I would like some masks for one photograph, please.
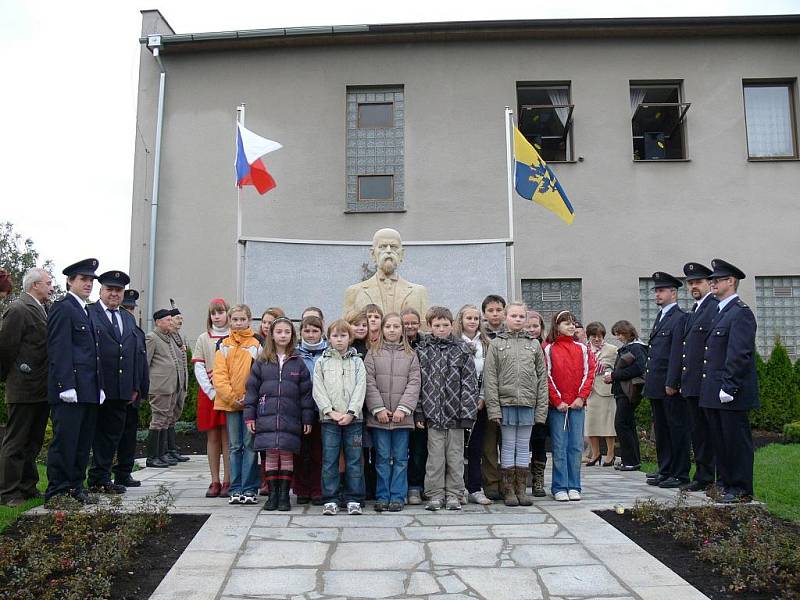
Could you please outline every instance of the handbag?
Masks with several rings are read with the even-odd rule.
[[[642,399],[642,393],[644,385],[644,378],[639,375],[628,380],[624,380],[620,381],[620,387],[634,409],[639,405]],[[619,364],[625,367],[629,366],[635,362],[636,358],[631,352],[623,352],[619,357]]]

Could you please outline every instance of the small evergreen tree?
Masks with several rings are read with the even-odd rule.
[[[797,384],[795,369],[785,347],[781,344],[780,339],[776,339],[775,345],[767,363],[762,362],[760,370],[757,361],[757,368],[759,375],[761,408],[754,413],[753,423],[755,427],[777,432],[781,432],[785,424],[800,418],[800,391]]]

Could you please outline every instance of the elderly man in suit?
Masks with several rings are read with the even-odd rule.
[[[400,313],[405,308],[415,308],[420,315],[426,315],[428,308],[428,297],[426,287],[409,282],[398,275],[397,270],[403,260],[404,252],[400,235],[396,230],[386,228],[376,232],[373,237],[371,256],[377,267],[375,275],[365,281],[352,285],[346,290],[344,302],[344,315],[363,309],[367,304],[375,304],[381,307],[385,314],[392,312]]]
[[[23,276],[23,291],[19,298],[12,302],[0,321],[0,370],[6,383],[6,398],[8,421],[0,452],[0,504],[15,507],[30,499],[40,495],[36,488],[39,478],[35,461],[42,446],[49,414],[47,399],[47,316],[45,305],[53,291],[53,276],[43,268],[31,268]]]
[[[689,455],[690,435],[688,411],[685,399],[679,393],[681,374],[681,353],[686,313],[677,305],[677,290],[682,284],[678,279],[666,272],[655,272],[653,276],[655,301],[660,308],[649,338],[645,377],[644,394],[651,402],[656,440],[658,470],[647,475],[647,483],[664,488],[676,488],[689,482]]]
[[[712,290],[719,302],[716,314],[706,338],[700,403],[709,421],[717,469],[718,485],[722,490],[721,503],[750,502],[753,495],[753,468],[754,454],[749,417],[749,411],[760,407],[758,381],[755,363],[756,320],[752,311],[738,296],[739,281],[745,278],[745,274],[735,266],[721,259],[713,259],[712,264]]]
[[[64,298],[54,303],[48,314],[48,398],[53,426],[53,438],[48,452],[47,473],[49,482],[45,495],[48,501],[59,495],[70,495],[83,504],[97,502],[96,497],[89,495],[83,485],[96,425],[97,409],[105,400],[99,352],[99,326],[90,313],[87,301],[92,291],[98,263],[97,259],[89,258],[69,266],[62,273],[67,276],[68,291]]]
[[[137,348],[136,324],[131,315],[120,308],[125,288],[131,280],[123,271],[107,271],[97,278],[101,285],[99,300],[90,306],[90,311],[99,328],[99,347],[106,399],[103,405],[99,407],[95,435],[92,447],[92,465],[88,477],[90,491],[114,494],[120,494],[126,492],[126,486],[111,481],[111,468],[114,456],[125,426],[127,404],[137,400],[142,391],[142,383],[136,370]]]

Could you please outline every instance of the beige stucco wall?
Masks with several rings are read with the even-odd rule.
[[[584,319],[639,319],[638,278],[660,269],[678,274],[685,261],[725,257],[752,275],[799,273],[798,198],[799,162],[747,162],[742,91],[742,78],[796,78],[800,73],[800,39],[789,37],[564,40],[314,47],[163,55],[167,71],[157,251],[156,304],[175,297],[187,316],[186,333],[192,338],[201,330],[207,298],[235,295],[236,191],[233,184],[235,106],[247,102],[247,127],[285,145],[265,159],[279,187],[262,198],[249,187],[242,194],[244,236],[342,240],[368,239],[378,227],[392,226],[413,240],[502,238],[508,235],[503,106],[515,106],[517,81],[571,81],[574,110],[574,148],[584,161],[553,166],[577,211],[571,228],[537,205],[515,198],[516,258],[517,278],[582,278]],[[345,214],[345,92],[348,85],[403,84],[405,92],[405,214]],[[685,121],[689,162],[635,163],[631,160],[629,80],[681,79],[685,100],[693,104]],[[154,58],[142,50],[138,126],[130,265],[135,283],[145,286],[150,184],[158,75]],[[745,300],[753,301],[753,279],[749,276],[740,289]]]

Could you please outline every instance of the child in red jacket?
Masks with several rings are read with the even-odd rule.
[[[579,501],[581,497],[580,471],[583,442],[585,403],[591,392],[594,376],[595,358],[586,345],[574,340],[576,318],[568,311],[563,310],[553,316],[544,349],[547,366],[550,404],[548,418],[548,425],[551,437],[553,460],[553,471],[551,491],[556,501]]]

